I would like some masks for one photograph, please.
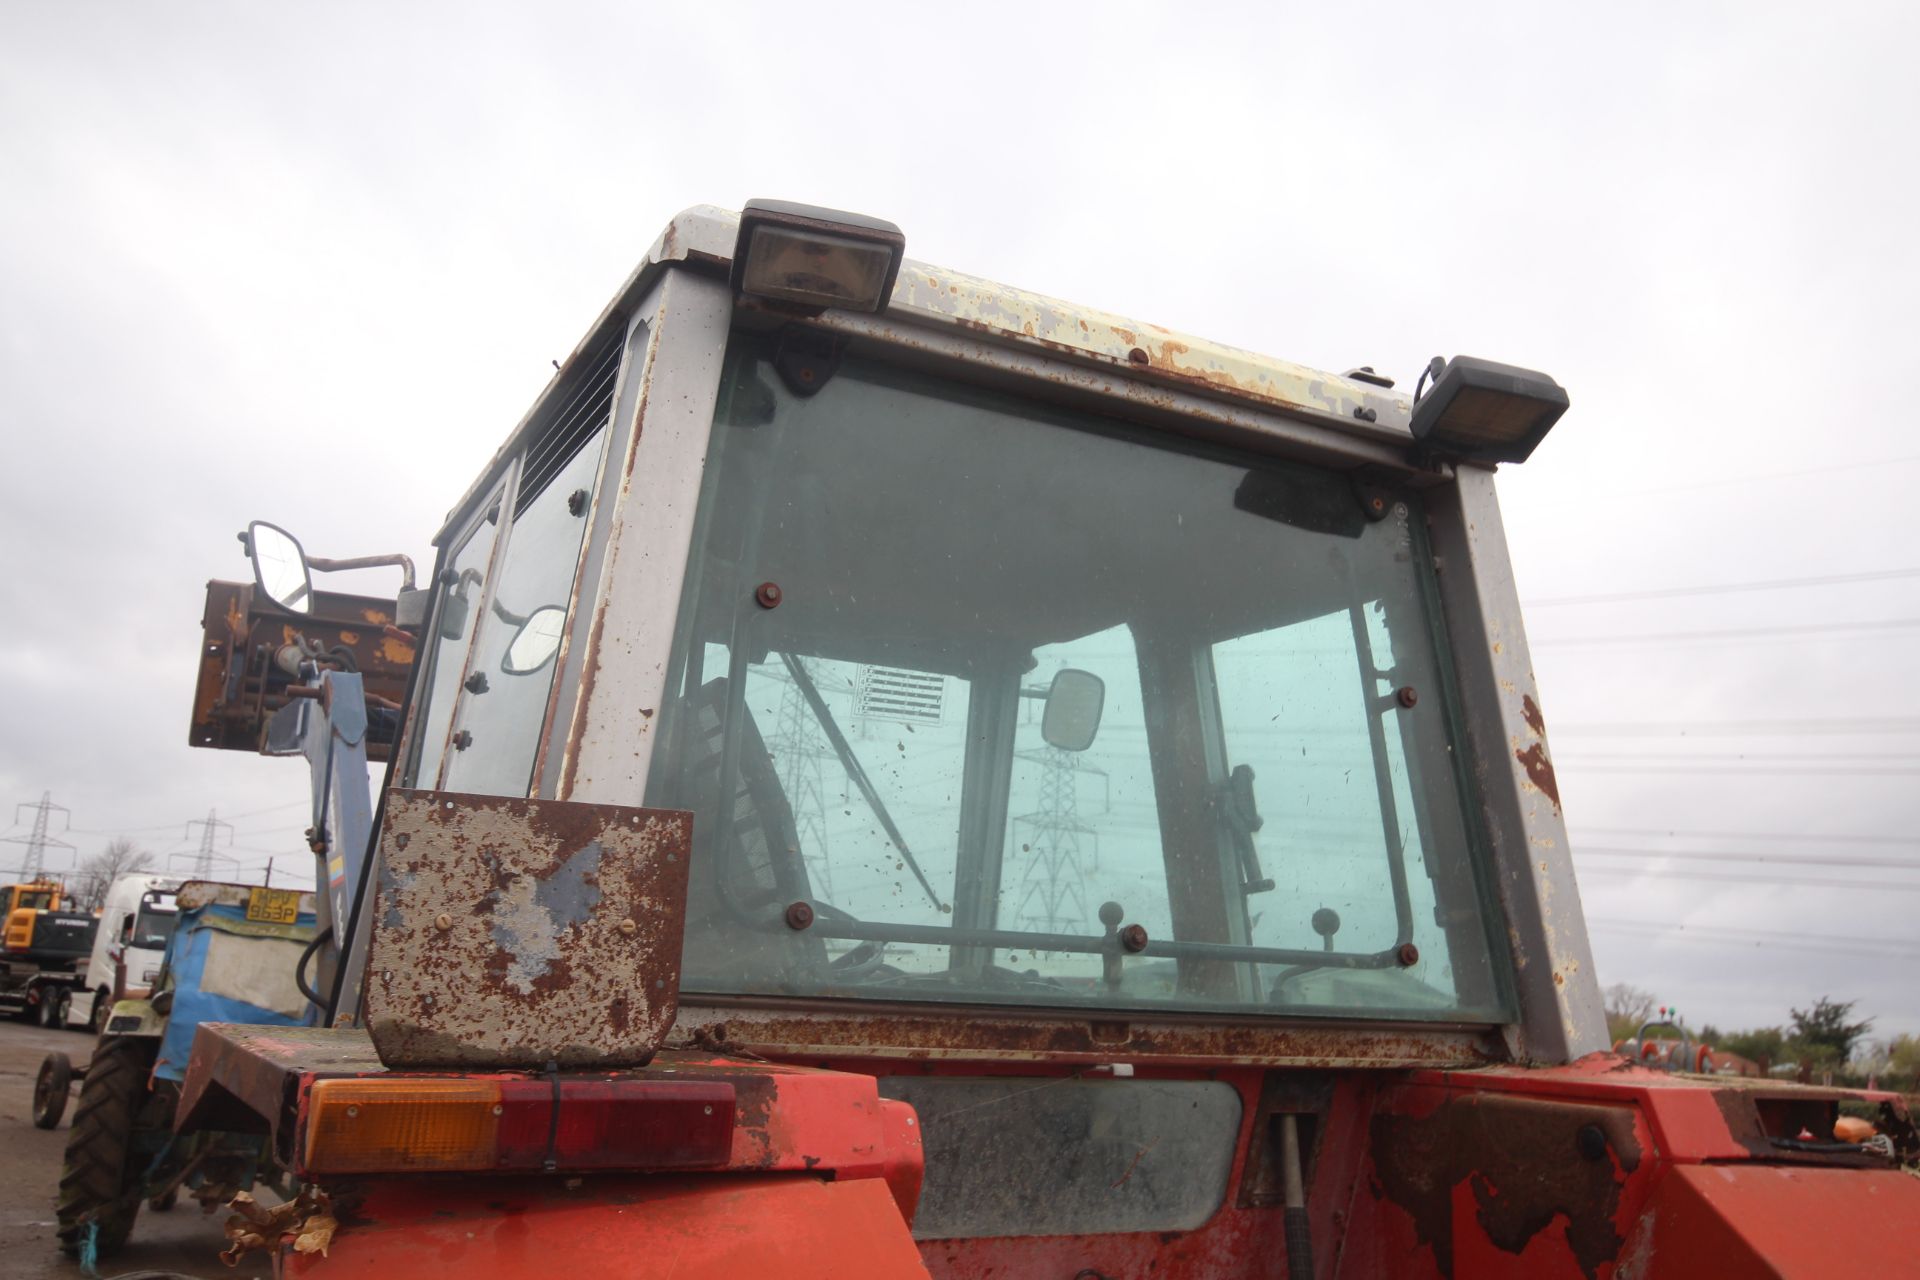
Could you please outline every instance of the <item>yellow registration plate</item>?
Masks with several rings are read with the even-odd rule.
[[[246,909],[246,918],[251,921],[282,924],[291,924],[297,921],[300,895],[297,891],[251,888]]]

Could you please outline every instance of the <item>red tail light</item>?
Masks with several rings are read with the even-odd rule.
[[[382,1078],[321,1080],[312,1086],[308,1099],[304,1168],[310,1173],[580,1169],[665,1170],[724,1166],[731,1155],[735,1105],[734,1087],[728,1083],[630,1079],[483,1079],[392,1076]]]

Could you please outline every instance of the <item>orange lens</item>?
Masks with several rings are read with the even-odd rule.
[[[315,1082],[310,1091],[304,1166],[310,1173],[361,1173],[486,1169],[494,1167],[501,1110],[499,1085],[484,1081],[424,1079],[334,1080]]]

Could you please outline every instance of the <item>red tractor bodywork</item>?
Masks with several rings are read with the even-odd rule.
[[[1879,1127],[1911,1148],[1914,1130],[1899,1096],[1765,1084],[1718,1084],[1644,1069],[1606,1053],[1561,1068],[1321,1072],[1326,1107],[1314,1117],[1307,1154],[1308,1206],[1320,1277],[1489,1277],[1648,1280],[1669,1276],[1833,1276],[1837,1249],[1864,1274],[1900,1275],[1920,1261],[1920,1180],[1856,1153],[1792,1153],[1774,1141],[1830,1129],[1843,1101],[1877,1103]],[[555,1173],[559,1176],[386,1175],[327,1179],[341,1226],[325,1258],[302,1254],[300,1266],[325,1275],[461,1274],[474,1280],[529,1274],[623,1274],[645,1260],[648,1275],[932,1276],[955,1280],[1016,1276],[1218,1278],[1287,1276],[1274,1133],[1279,1079],[1296,1086],[1302,1073],[1249,1068],[1141,1069],[1143,1078],[1222,1080],[1240,1095],[1242,1120],[1224,1202],[1197,1230],[914,1241],[910,1230],[925,1171],[913,1108],[877,1095],[876,1074],[1010,1074],[1015,1068],[956,1063],[837,1062],[810,1067],[670,1050],[630,1078],[726,1082],[735,1090],[734,1140],[724,1166],[701,1172]],[[300,1175],[313,1084],[342,1077],[391,1078],[363,1038],[235,1026],[202,1031],[181,1116],[234,1103],[277,1117],[275,1143]],[[1017,1070],[1042,1084],[1089,1073]]]

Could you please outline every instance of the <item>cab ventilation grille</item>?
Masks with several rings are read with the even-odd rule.
[[[622,335],[617,328],[601,347],[582,362],[582,370],[558,391],[530,445],[515,503],[515,517],[529,506],[577,453],[609,421],[622,348]]]

